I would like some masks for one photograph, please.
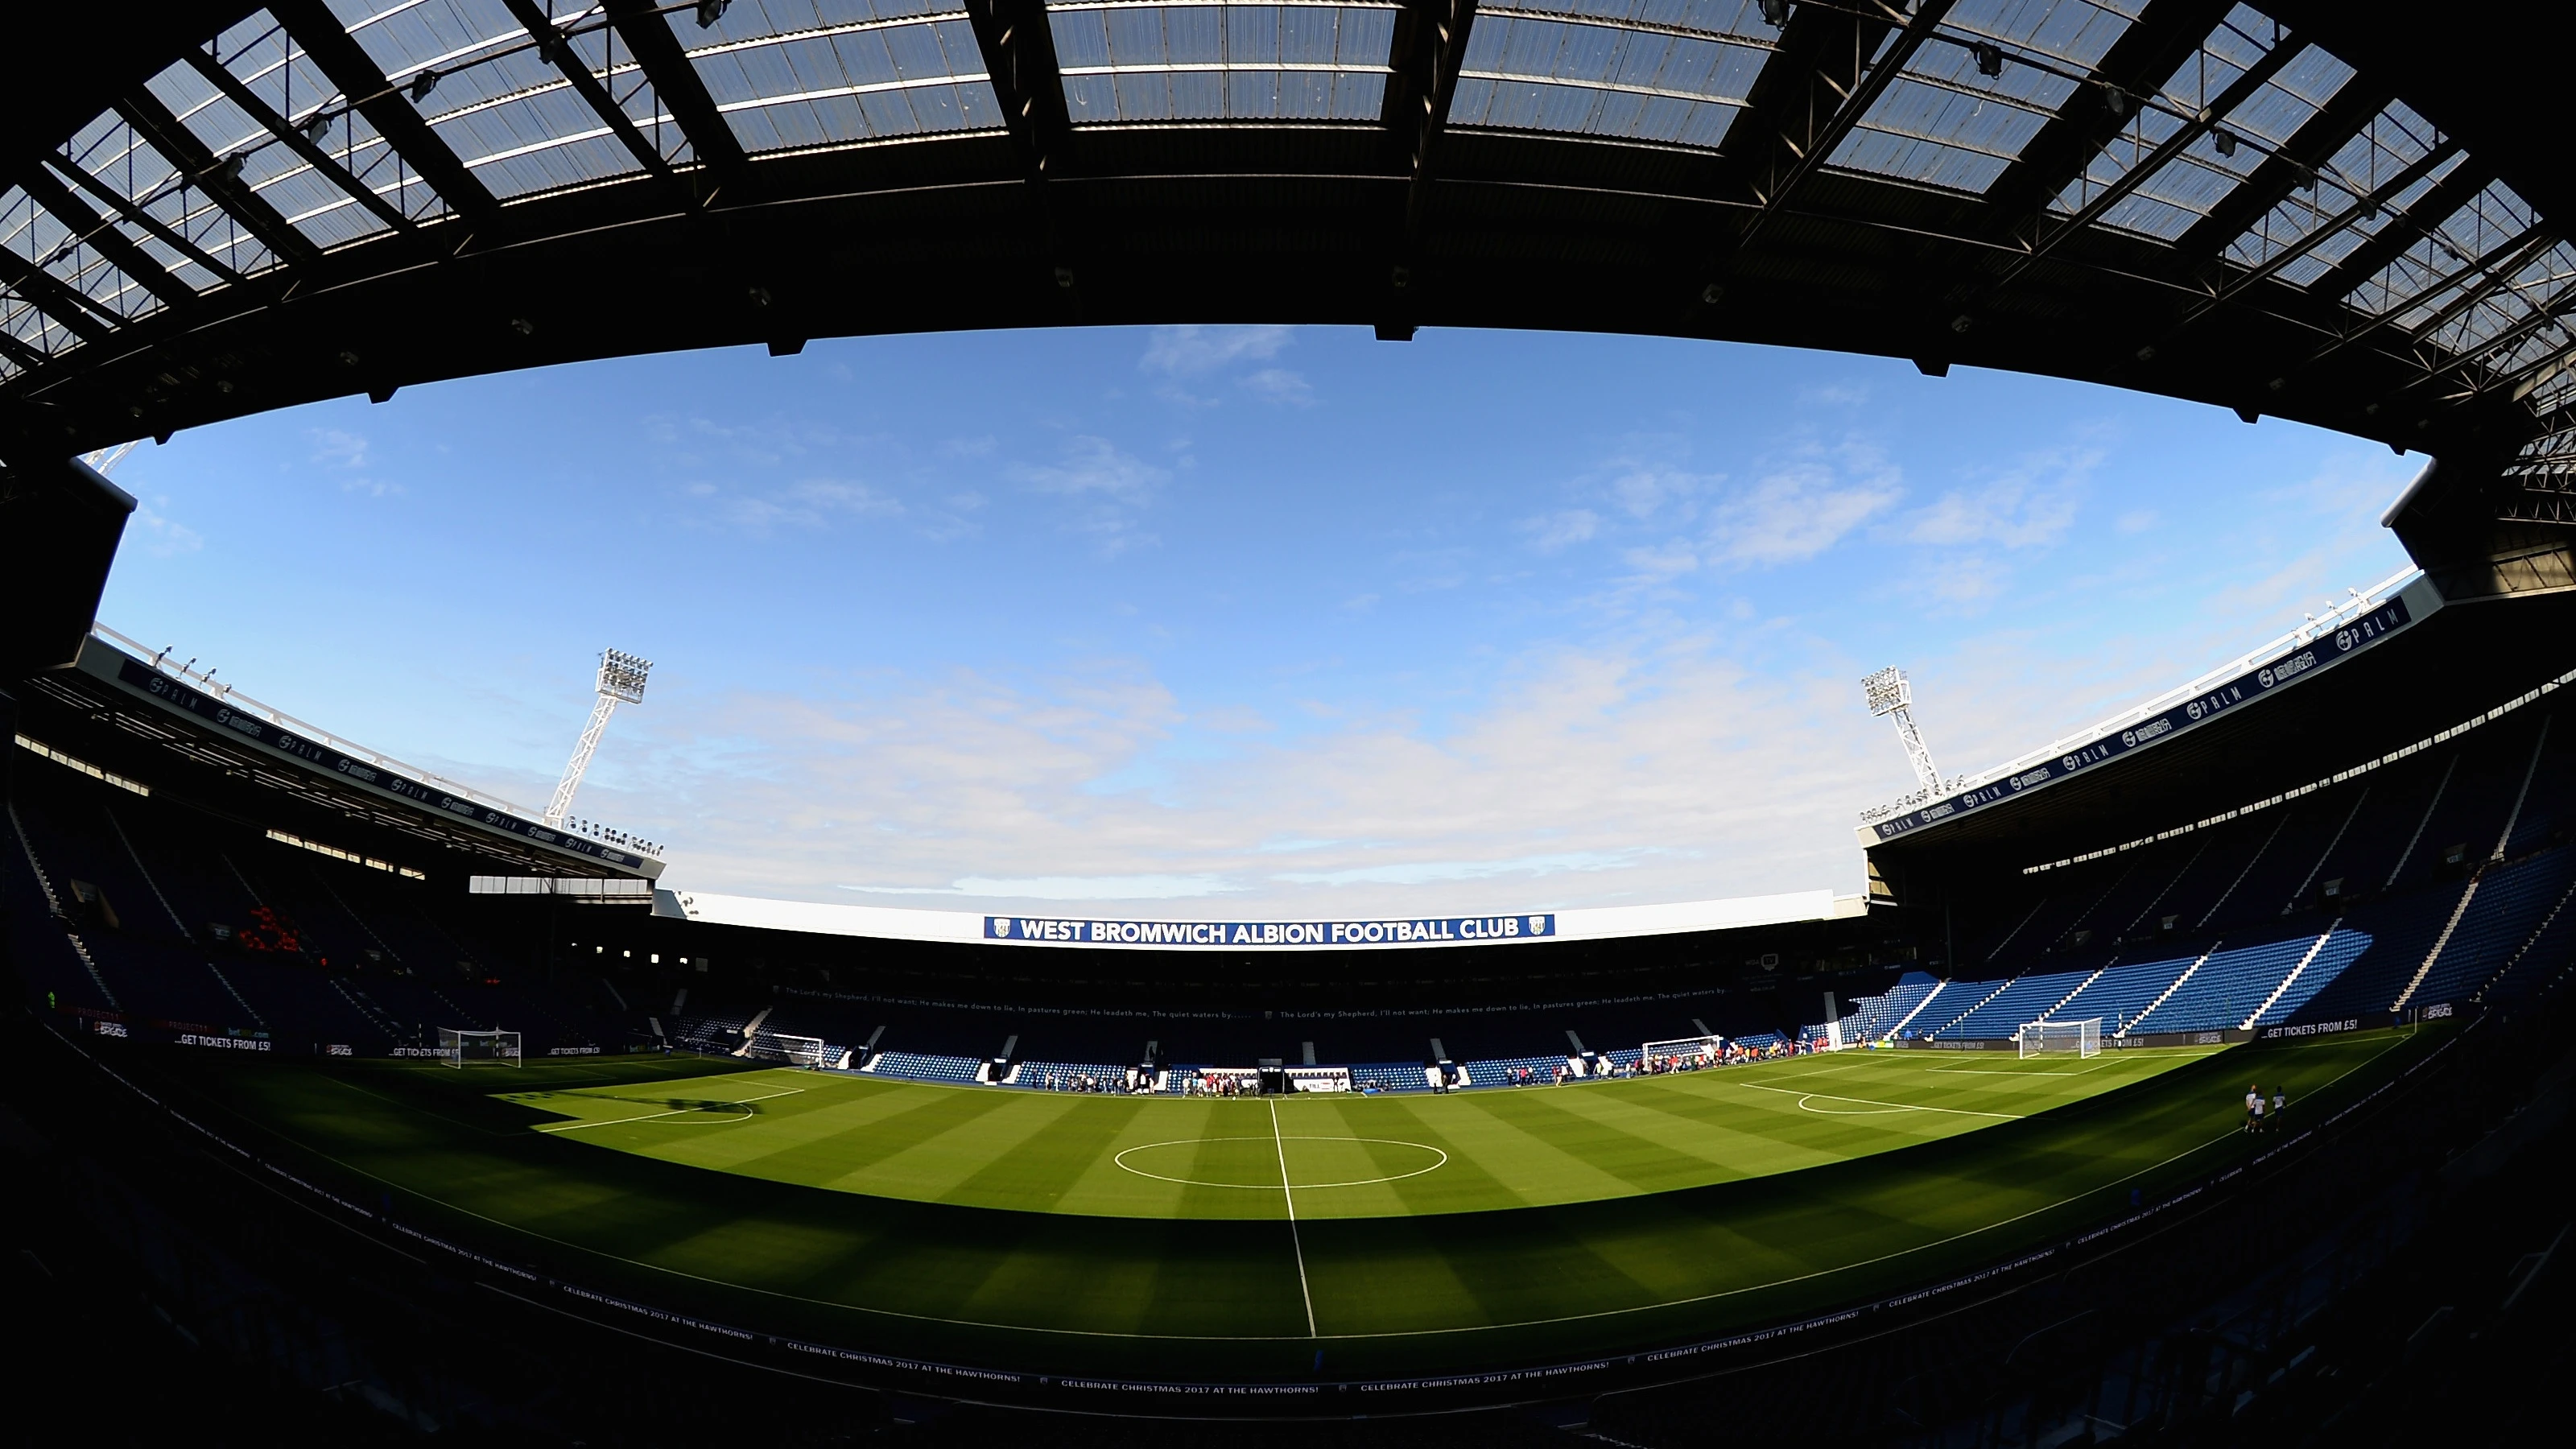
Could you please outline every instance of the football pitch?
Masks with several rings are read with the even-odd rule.
[[[2382,1031],[2256,1051],[2142,1050],[2028,1060],[1987,1052],[1855,1052],[1654,1078],[1457,1094],[1228,1100],[1137,1098],[930,1085],[691,1058],[601,1058],[509,1068],[183,1061],[203,1100],[305,1169],[379,1196],[398,1218],[606,1292],[757,1331],[957,1363],[1164,1378],[1379,1376],[1449,1372],[1648,1348],[1735,1331],[1915,1287],[2052,1242],[2227,1166],[2261,1144],[2238,1131],[2248,1081],[2290,1094],[2289,1130],[2384,1079],[2407,1039]]]
[[[538,1122],[531,1130],[680,1164],[843,1192],[989,1208],[1152,1218],[1332,1219],[1485,1211],[1596,1201],[1798,1171],[1978,1131],[2154,1077],[2215,1050],[2178,1049],[2022,1060],[1993,1053],[1858,1052],[1648,1078],[1431,1095],[1184,1099],[957,1088],[784,1068],[627,1086],[540,1088],[502,1098],[568,1120]]]

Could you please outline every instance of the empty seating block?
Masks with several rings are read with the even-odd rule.
[[[2004,1038],[2012,1036],[2022,1024],[2039,1018],[2080,986],[2094,973],[2087,971],[2071,971],[2021,977],[1957,1019],[1941,1027],[1936,1035],[1952,1039]]]
[[[2316,937],[2303,935],[2253,946],[2213,951],[2172,994],[2128,1028],[2131,1034],[2240,1028],[2306,956]]]

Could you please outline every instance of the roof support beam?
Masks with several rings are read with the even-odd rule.
[[[2544,222],[2492,252],[2484,259],[2462,265],[2421,290],[2419,297],[2439,296],[2475,273],[2486,271],[2486,276],[2436,312],[2409,335],[2419,341],[2503,287],[2530,260],[2557,243],[2558,232]],[[2396,323],[2397,318],[2415,304],[2410,300],[2388,308],[2321,348],[2300,364],[2301,368],[2312,366]]]
[[[2386,210],[2397,197],[2459,151],[2459,143],[2448,139],[2351,206],[2234,280],[2205,300],[2195,303],[2165,335],[2170,337],[2260,283],[2270,279],[2321,244],[2360,221]]]
[[[2457,359],[2450,366],[2455,370],[2462,370],[2481,359],[2498,358],[2539,332],[2558,323],[2576,309],[2576,286],[2570,286],[2545,305],[2482,343],[2474,354]],[[2488,390],[2513,391],[2523,377],[2550,365],[2550,359],[2542,358],[2514,373],[2496,377]]]
[[[2091,84],[2068,99],[1986,191],[1986,201],[1997,212],[1995,233],[2037,236],[2046,223],[2046,208],[2118,136],[2145,97],[2152,97],[2226,16],[2235,0],[2158,0],[2112,46],[2091,73]]]
[[[116,111],[184,174],[283,260],[307,263],[319,257],[318,249],[250,188],[241,184],[197,137],[146,88],[138,87],[116,103]]]
[[[2405,250],[2472,201],[2492,181],[2492,173],[2472,159],[2467,160],[2368,240],[2362,243],[2308,289],[2312,295],[2338,302],[2376,275]]]
[[[94,314],[96,304],[8,247],[0,245],[0,282],[85,341],[99,342],[110,335],[110,324]]]
[[[967,0],[967,9],[988,74],[1027,180],[1034,182],[1065,174],[1072,162],[1072,129],[1062,86],[1060,66],[1043,0]]]
[[[2320,168],[2378,117],[2390,98],[2387,89],[2355,75],[2274,154],[2175,241],[2174,275],[2188,275],[2223,255],[2230,244],[2303,185],[2314,186]]]
[[[2085,231],[2204,135],[2221,128],[2220,122],[2307,47],[2301,38],[2285,35],[2271,51],[2241,74],[2200,112],[2073,214],[2054,227],[2043,226],[2026,253],[1996,279],[1995,286],[2008,285],[2067,238]]]
[[[480,222],[499,210],[496,199],[437,135],[321,0],[270,0],[269,11],[287,30],[292,39],[412,169],[459,215]]]
[[[310,166],[395,231],[411,235],[416,229],[412,220],[363,183],[303,131],[273,109],[212,56],[202,50],[191,50],[187,56],[192,68],[220,90],[231,101]]]
[[[101,202],[129,223],[141,228],[228,284],[238,284],[245,280],[242,276],[175,230],[64,157],[48,157],[53,170],[69,178],[72,184]]]
[[[606,0],[605,9],[660,101],[687,138],[694,156],[706,169],[714,187],[707,200],[727,190],[741,191],[749,180],[749,159],[671,28],[665,13],[651,0]]]
[[[1398,12],[1390,55],[1391,71],[1380,116],[1397,151],[1396,162],[1409,178],[1405,224],[1408,253],[1419,226],[1429,182],[1434,178],[1437,146],[1445,127],[1477,12],[1475,0],[1413,0]]]
[[[550,61],[646,171],[671,186],[680,182],[658,149],[647,139],[581,56],[570,39],[535,0],[503,0],[512,15],[538,44],[540,56]],[[617,30],[599,31],[604,47]]]
[[[1774,56],[1757,78],[1746,108],[1730,126],[1720,151],[1745,158],[1738,177],[1757,207],[1733,241],[1736,251],[1749,247],[1828,158],[1926,42],[1951,8],[1952,0],[1923,0],[1910,18],[1888,9],[1884,18],[1818,5],[1801,5],[1791,12]],[[1900,18],[1904,27],[1891,44],[1886,38]]]
[[[40,164],[28,167],[16,180],[30,196],[129,277],[167,305],[177,305],[193,300],[197,294],[90,207],[74,192]]]
[[[0,356],[5,356],[24,372],[32,372],[44,367],[52,360],[47,355],[22,342],[15,335],[0,329]]]
[[[1412,0],[1398,12],[1390,54],[1391,74],[1383,99],[1380,122],[1387,130],[1395,164],[1407,178],[1404,206],[1389,273],[1391,314],[1376,325],[1380,340],[1410,340],[1415,330],[1411,297],[1421,238],[1437,168],[1438,153],[1476,16],[1477,0]]]

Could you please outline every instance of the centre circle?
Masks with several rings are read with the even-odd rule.
[[[1116,1166],[1139,1177],[1192,1186],[1281,1192],[1283,1160],[1288,1188],[1299,1191],[1380,1184],[1420,1176],[1446,1165],[1450,1155],[1441,1148],[1400,1139],[1299,1135],[1254,1135],[1181,1139],[1130,1146],[1114,1155]],[[1400,1149],[1384,1155],[1397,1163],[1382,1162],[1367,1147]]]

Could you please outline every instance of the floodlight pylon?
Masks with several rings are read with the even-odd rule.
[[[641,703],[652,662],[610,648],[602,652],[596,683],[597,702],[545,813],[545,824],[560,829],[611,716],[620,703]]]
[[[1873,716],[1891,716],[1915,774],[1926,792],[1937,791],[1940,779],[1936,766],[1910,713],[1911,698],[1909,682],[1901,668],[1889,667],[1867,676],[1861,681],[1866,701]]]

